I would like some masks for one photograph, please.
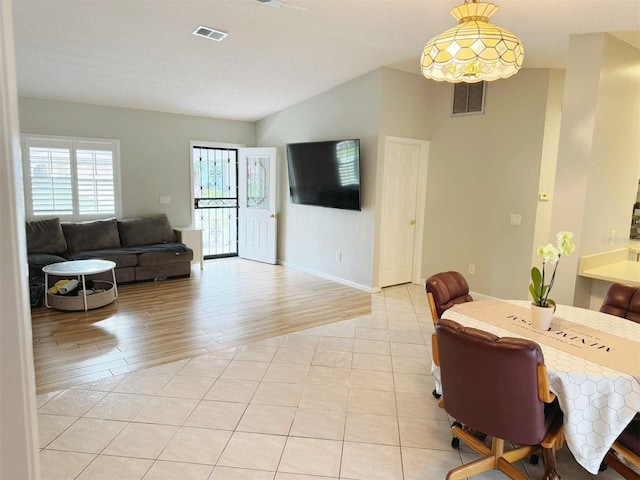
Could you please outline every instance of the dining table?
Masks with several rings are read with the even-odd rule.
[[[442,314],[442,318],[453,320],[465,326],[480,329],[501,337],[514,337],[531,339],[539,344],[543,353],[549,379],[550,390],[556,395],[563,414],[564,435],[567,446],[579,464],[592,474],[597,474],[605,456],[618,436],[640,411],[640,324],[623,318],[588,309],[558,304],[549,329],[545,331],[535,330],[531,325],[530,300],[480,300],[453,306]]]

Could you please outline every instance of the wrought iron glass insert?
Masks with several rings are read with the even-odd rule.
[[[193,166],[195,226],[203,231],[203,254],[205,259],[228,256],[237,256],[238,252],[238,173],[237,150],[232,149],[201,147],[193,147]]]
[[[247,160],[247,208],[269,210],[268,197],[267,192],[269,191],[268,187],[269,169],[269,157],[255,156],[249,156]]]

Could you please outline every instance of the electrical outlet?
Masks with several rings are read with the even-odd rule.
[[[341,252],[337,251],[335,255],[335,260],[337,261],[341,261]]]
[[[468,273],[471,274],[475,274],[475,265],[473,264],[468,264]]]

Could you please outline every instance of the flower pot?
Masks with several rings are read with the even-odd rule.
[[[554,311],[554,308],[551,306],[546,307],[542,307],[532,303],[531,306],[531,313],[532,327],[537,330],[545,331],[549,330]]]

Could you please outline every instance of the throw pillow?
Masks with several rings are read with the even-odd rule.
[[[97,250],[111,248],[117,248],[121,246],[118,231],[116,218],[112,219],[75,223],[63,223],[62,226],[67,243],[67,253],[71,253],[79,251],[84,251]]]
[[[158,244],[172,242],[176,242],[176,236],[165,213],[156,215],[127,219],[125,219],[118,222],[118,228],[121,242],[124,247]]]
[[[41,253],[50,253],[52,254],[64,252],[67,248],[67,243],[58,217],[54,218],[29,222],[26,223],[27,252],[30,254]]]

